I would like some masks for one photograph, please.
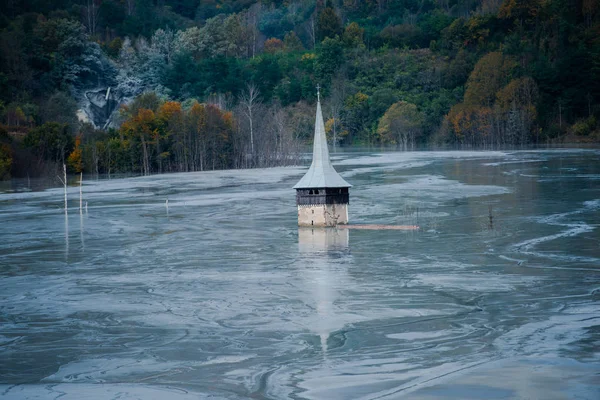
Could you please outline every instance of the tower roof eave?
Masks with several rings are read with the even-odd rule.
[[[318,171],[312,165],[303,177],[293,188],[294,189],[326,188],[349,188],[353,186],[346,181],[332,168],[327,171]]]

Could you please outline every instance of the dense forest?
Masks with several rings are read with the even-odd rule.
[[[547,143],[600,141],[600,4],[599,0],[70,0],[5,0],[0,10],[0,178],[52,173],[65,162],[71,171],[97,174],[142,173],[273,166],[295,163],[300,149],[311,141],[317,85],[321,86],[327,133],[333,146],[393,146],[405,150],[424,145],[489,149]]]

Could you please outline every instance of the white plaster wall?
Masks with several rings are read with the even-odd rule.
[[[348,224],[348,205],[333,204],[329,205],[298,206],[298,226],[314,226],[319,227],[334,226],[340,224]]]

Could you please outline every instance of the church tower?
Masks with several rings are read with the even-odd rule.
[[[346,182],[335,170],[330,161],[320,101],[320,94],[318,90],[318,97],[315,126],[312,163],[309,169],[300,181],[294,186],[298,211],[298,226],[312,226],[325,227],[348,223],[349,188],[353,186]]]

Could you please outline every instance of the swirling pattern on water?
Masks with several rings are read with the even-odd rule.
[[[571,398],[595,399],[599,397],[600,337],[600,185],[600,152],[595,150],[349,154],[336,155],[334,164],[352,184],[350,213],[353,223],[420,224],[420,231],[298,230],[292,187],[304,170],[300,168],[207,172],[84,182],[84,199],[88,211],[78,211],[78,187],[70,188],[70,214],[62,213],[62,189],[25,191],[26,182],[14,181],[0,196],[0,398],[137,398],[296,399]]]

